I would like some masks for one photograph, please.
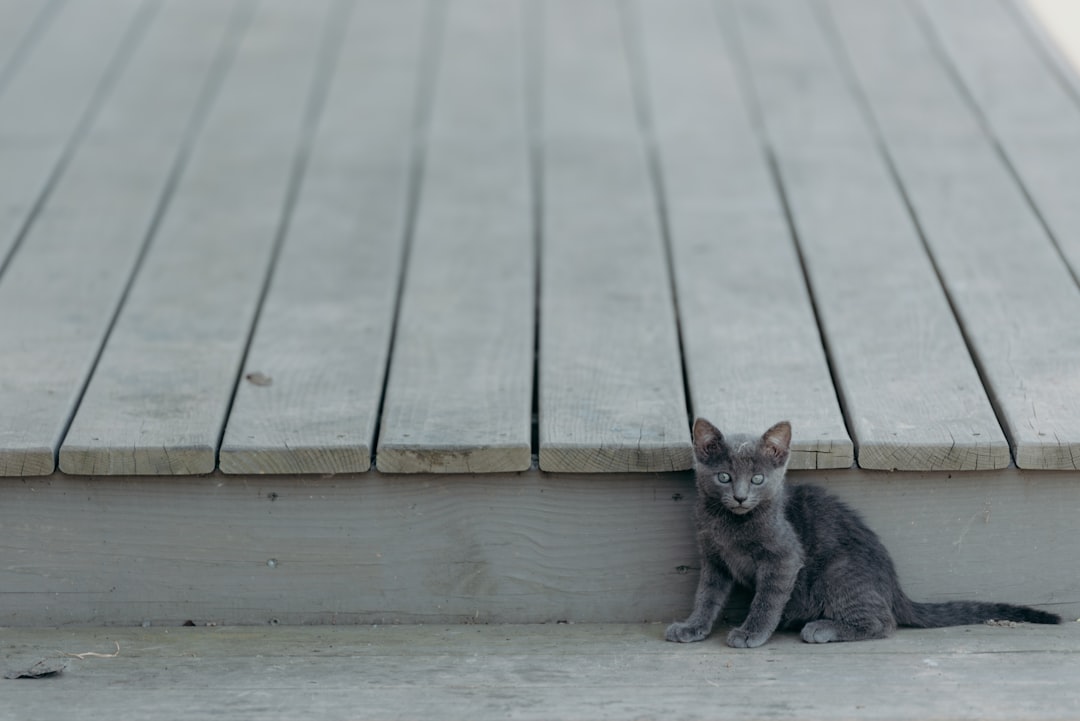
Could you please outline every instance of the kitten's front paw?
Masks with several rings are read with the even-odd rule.
[[[665,632],[665,639],[672,642],[687,643],[700,641],[704,639],[708,636],[708,630],[702,627],[689,624],[682,622],[677,622],[670,625]]]
[[[741,628],[736,628],[729,632],[727,639],[727,644],[732,647],[737,648],[755,648],[764,644],[770,637],[772,633],[764,632],[749,632]]]

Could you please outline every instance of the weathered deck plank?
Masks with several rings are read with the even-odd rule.
[[[531,466],[532,400],[534,356],[535,280],[532,190],[525,105],[526,98],[521,4],[513,0],[461,0],[450,5],[429,134],[420,204],[405,280],[377,452],[378,469],[392,473],[522,471]]]
[[[1001,468],[1010,464],[1009,451],[940,283],[888,168],[807,3],[756,1],[736,3],[745,71],[750,76],[798,237],[832,361],[858,448],[856,457],[862,469],[957,470]],[[737,19],[725,12],[727,24]]]
[[[641,0],[640,21],[651,111],[673,256],[685,362],[694,412],[732,431],[763,431],[782,418],[790,420],[794,429],[791,468],[847,468],[854,462],[853,447],[845,427],[795,246],[766,158],[754,130],[711,3],[704,0],[672,4],[655,0]]]
[[[921,15],[930,21],[932,35],[946,56],[946,61],[963,85],[963,92],[975,103],[978,121],[985,122],[1066,261],[1075,277],[1080,277],[1080,157],[1080,105],[1049,66],[1047,57],[1032,43],[1033,37],[1004,5],[1015,0],[984,3],[964,1],[923,3]]]
[[[542,250],[539,379],[539,465],[546,471],[675,470],[690,467],[692,460],[675,314],[658,210],[634,106],[618,7],[607,0],[585,3],[557,0],[544,4],[542,59]]]
[[[36,30],[47,25],[56,8],[56,2],[41,2],[41,0],[9,0],[0,4],[0,92],[2,92],[6,80],[15,69],[18,57],[27,51],[36,38],[33,36]]]
[[[343,473],[369,470],[391,334],[407,223],[419,83],[422,69],[424,27],[429,21],[420,0],[393,3],[361,1],[354,10],[299,195],[245,365],[245,374],[266,376],[270,384],[240,382],[220,452],[220,469],[227,473]]]
[[[1080,332],[1080,290],[1018,183],[987,136],[911,12],[899,3],[877,3],[870,14],[860,2],[831,1],[835,22],[851,55],[851,63],[938,267],[1008,433],[1017,465],[1023,468],[1080,469],[1080,384],[1076,377]]]
[[[58,448],[108,330],[180,158],[183,143],[193,131],[199,106],[234,3],[208,2],[168,2],[156,17],[62,176],[36,218],[0,285],[0,364],[4,369],[0,390],[0,476],[50,474],[55,468]]]
[[[141,0],[111,0],[103,3],[74,2],[64,5],[9,78],[0,95],[0,137],[3,143],[0,161],[0,268],[32,220],[40,198],[45,194],[65,156],[77,139],[77,129],[88,120],[116,62],[122,62],[123,49],[138,33],[137,18],[147,16]]]
[[[240,44],[232,68],[210,113],[92,378],[59,455],[59,465],[65,472],[97,475],[129,473],[150,475],[205,473],[215,469],[217,448],[251,326],[283,218],[307,116],[320,49],[337,18],[328,14],[330,2],[300,4],[279,0],[262,3]]]

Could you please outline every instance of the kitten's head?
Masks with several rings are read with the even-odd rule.
[[[791,429],[787,420],[775,424],[759,438],[748,436],[734,436],[727,438],[709,421],[698,417],[693,428],[696,479],[699,492],[710,506],[718,502],[731,513],[742,516],[759,505],[776,497],[781,493],[790,451]]]

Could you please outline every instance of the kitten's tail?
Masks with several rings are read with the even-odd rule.
[[[932,628],[983,623],[992,620],[1036,623],[1041,624],[1061,624],[1061,616],[1029,607],[1002,603],[966,601],[956,601],[937,603],[920,603],[911,601],[906,618],[897,618],[899,624],[920,628]]]

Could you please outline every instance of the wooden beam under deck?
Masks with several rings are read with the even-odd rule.
[[[364,474],[329,478],[261,475],[158,478],[53,476],[0,482],[0,626],[197,624],[605,622],[672,621],[689,613],[699,565],[690,518],[695,488],[690,474],[549,474],[534,470],[516,474]],[[916,600],[994,600],[1037,605],[1072,619],[1080,616],[1080,556],[1076,555],[1075,522],[1080,506],[1073,473],[1008,470],[945,474],[848,470],[793,471],[793,483],[821,483],[859,510],[892,554],[905,589]]]

